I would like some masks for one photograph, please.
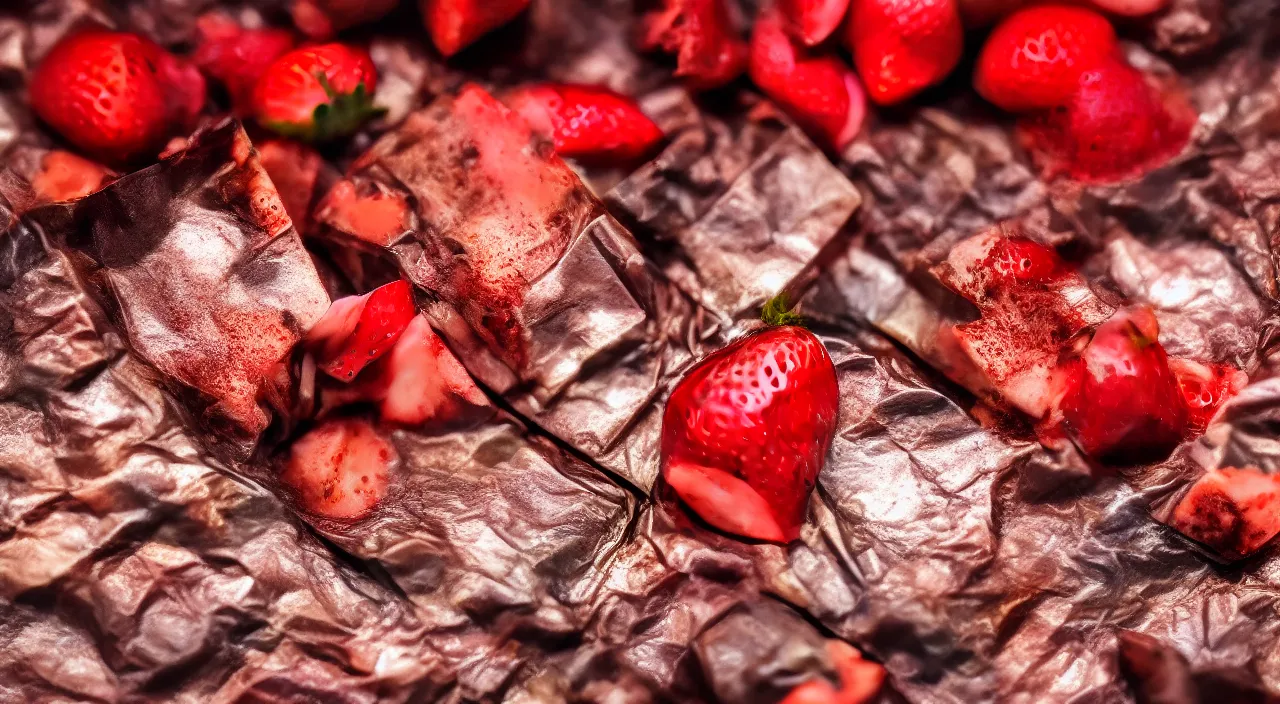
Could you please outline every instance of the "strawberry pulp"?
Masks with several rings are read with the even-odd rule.
[[[665,480],[688,507],[713,526],[746,537],[779,542],[795,539],[804,520],[808,500],[832,440],[838,407],[838,389],[834,367],[822,343],[811,332],[795,326],[770,327],[739,340],[703,360],[677,386],[667,404],[663,420],[662,471]]]

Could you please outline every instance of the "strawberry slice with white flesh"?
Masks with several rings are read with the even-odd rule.
[[[309,513],[335,520],[353,520],[369,512],[386,496],[392,472],[399,459],[394,447],[367,422],[359,419],[335,419],[326,421],[294,442],[279,479],[291,490],[301,507]]]
[[[315,355],[320,369],[335,379],[350,381],[369,364],[390,351],[417,313],[410,286],[406,281],[400,280],[382,286],[363,296],[345,298],[334,302],[324,316],[308,334],[307,343]]]
[[[1225,558],[1233,560],[1248,556],[1263,547],[1280,532],[1280,476],[1265,474],[1253,468],[1223,468],[1205,473],[1191,488],[1174,509],[1170,525],[1184,535],[1212,549]]]

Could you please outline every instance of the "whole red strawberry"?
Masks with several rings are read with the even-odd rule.
[[[1115,33],[1109,21],[1097,12],[1084,8],[1061,5],[1041,5],[1022,10],[1009,16],[991,33],[979,57],[974,78],[975,87],[982,96],[1003,109],[1016,112],[1056,107],[1067,104],[1076,90],[1083,72],[1115,59],[1117,48]]]
[[[1075,92],[1065,107],[1029,115],[1021,124],[1023,140],[1047,174],[1065,173],[1077,180],[1088,182],[1109,182],[1137,176],[1173,157],[1186,145],[1195,122],[1195,113],[1178,93],[1164,93],[1139,71],[1117,60],[1108,62],[1080,74]]]
[[[205,83],[197,68],[169,54],[150,40],[129,33],[87,30],[66,37],[56,44],[37,68],[30,81],[30,101],[36,113],[67,140],[104,161],[120,164],[155,155],[171,132],[189,127],[205,101]]]
[[[822,42],[836,30],[844,18],[849,6],[849,0],[779,0],[779,7],[787,21],[791,34],[804,45],[813,46]]]
[[[734,29],[725,0],[664,0],[661,8],[647,14],[642,23],[641,48],[647,51],[660,50],[676,55],[677,66],[675,75],[684,79],[686,85],[693,90],[710,90],[724,85],[741,75],[747,63],[747,47]]]
[[[529,5],[530,0],[420,0],[421,13],[433,42],[442,55],[447,57],[452,56],[484,35],[514,19]]]
[[[845,39],[871,99],[880,105],[897,103],[944,79],[958,63],[963,50],[963,29],[956,0],[852,0]]]
[[[232,99],[233,107],[238,114],[251,113],[253,92],[257,81],[274,61],[294,47],[293,37],[288,31],[270,28],[248,29],[222,13],[215,12],[204,15],[197,20],[197,45],[191,59],[210,77],[223,84]]]
[[[1119,312],[1098,328],[1078,359],[1071,361],[1073,380],[1061,402],[1061,409],[1068,428],[1082,450],[1094,459],[1123,462],[1158,459],[1168,454],[1182,438],[1188,426],[1188,414],[1178,380],[1171,370],[1165,351],[1157,340],[1158,325],[1150,309],[1139,308]]]
[[[331,43],[297,49],[277,58],[266,70],[256,83],[253,99],[253,113],[260,124],[284,135],[311,141],[322,141],[350,134],[368,119],[381,112],[371,104],[377,83],[376,70],[367,52],[362,49],[339,43]]]
[[[644,114],[634,100],[602,87],[564,84],[537,84],[516,90],[507,98],[508,105],[525,119],[537,134],[553,139],[557,153],[562,156],[597,162],[626,163],[649,154],[663,138],[663,133],[653,121]]]
[[[767,96],[785,110],[795,121],[824,146],[840,151],[859,133],[865,114],[865,96],[861,85],[851,68],[833,54],[816,52],[800,46],[785,32],[783,20],[776,11],[765,11],[755,23],[750,48],[749,75]]]
[[[796,538],[805,518],[808,499],[832,441],[838,408],[838,388],[834,366],[821,341],[802,327],[782,324],[752,334],[705,358],[677,385],[665,408],[662,442],[662,474],[667,483],[687,506],[710,524],[728,532],[756,539],[783,542]]]

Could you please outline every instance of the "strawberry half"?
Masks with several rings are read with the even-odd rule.
[[[233,108],[237,114],[249,114],[252,110],[253,91],[258,80],[275,60],[294,48],[294,38],[288,31],[269,28],[247,29],[223,13],[213,12],[200,17],[196,24],[197,33],[196,48],[191,58],[207,75],[223,85],[231,98]]]
[[[1048,176],[1063,173],[1083,182],[1110,182],[1138,176],[1177,155],[1188,142],[1196,117],[1188,103],[1177,93],[1163,93],[1140,72],[1116,59],[1081,73],[1075,92],[1064,107],[1032,114],[1020,123],[1022,139]]]
[[[1188,426],[1188,414],[1177,379],[1171,370],[1164,350],[1158,341],[1158,325],[1152,312],[1144,307],[1119,312],[1097,329],[1088,345],[1070,366],[1074,378],[1062,400],[1061,408],[1067,427],[1084,453],[1098,460],[1127,462],[1163,458],[1180,442]]]
[[[358,518],[373,509],[386,495],[391,473],[398,458],[394,447],[367,422],[356,419],[338,419],[325,422],[295,441],[280,477],[281,482],[291,489],[302,508],[313,514],[336,520],[350,520]]]
[[[34,72],[30,82],[30,98],[33,109],[45,122],[74,145],[109,163],[120,164],[155,155],[171,132],[189,127],[205,102],[205,83],[197,68],[173,56],[149,40],[130,33],[88,30],[67,36],[55,45]]]
[[[557,151],[561,156],[596,162],[625,163],[634,161],[652,152],[664,137],[663,133],[653,121],[644,114],[634,100],[602,87],[561,84],[539,84],[515,90],[506,100],[507,104],[526,121],[536,134],[553,140]]]
[[[417,315],[406,328],[389,353],[370,368],[367,380],[362,380],[361,387],[365,399],[378,401],[381,421],[406,426],[419,426],[429,423],[445,423],[467,417],[472,409],[489,409],[489,401],[457,359],[447,348],[423,315]]]
[[[1195,483],[1175,508],[1170,525],[1184,535],[1211,548],[1226,559],[1241,559],[1259,550],[1280,533],[1280,476],[1265,474],[1253,468],[1223,468],[1208,472]]]
[[[883,105],[898,103],[943,80],[959,62],[963,47],[963,29],[956,0],[852,0],[845,40],[854,57],[854,62],[872,100]]]
[[[642,49],[648,51],[660,50],[676,55],[677,67],[674,74],[684,79],[685,84],[694,91],[709,90],[725,85],[742,74],[747,64],[747,46],[733,28],[728,8],[724,0],[663,0],[662,7],[645,15],[642,21],[640,44]]]
[[[331,43],[297,49],[277,58],[260,77],[254,89],[253,113],[260,124],[283,135],[310,141],[323,141],[350,134],[382,111],[372,105],[372,97],[377,85],[376,70],[367,52],[362,49],[338,43]]]
[[[775,11],[766,11],[755,23],[750,48],[749,75],[767,96],[785,110],[803,128],[825,147],[838,151],[844,148],[860,131],[865,114],[865,94],[853,70],[833,54],[817,53],[796,44],[786,32],[781,16]]]
[[[1060,5],[1043,5],[1022,10],[1009,16],[991,33],[979,57],[974,78],[975,88],[984,98],[1003,109],[1015,112],[1050,108],[1067,104],[1076,90],[1083,72],[1115,59],[1118,49],[1114,29],[1105,17],[1089,9]]]
[[[321,370],[336,379],[349,382],[367,365],[389,351],[417,313],[410,285],[401,279],[378,288],[366,295],[338,299],[308,333],[307,344],[312,349]]]
[[[804,521],[807,503],[833,438],[838,406],[838,388],[834,366],[821,341],[804,328],[785,324],[764,329],[739,340],[701,361],[677,384],[663,413],[662,476],[684,503],[708,523],[727,532],[762,540],[783,542],[796,538]]]
[[[530,0],[421,0],[420,5],[422,16],[433,42],[442,55],[449,58],[484,35],[514,19],[528,7]]]
[[[780,0],[778,6],[787,22],[790,33],[805,46],[814,46],[822,42],[836,30],[844,18],[849,6],[849,0]]]

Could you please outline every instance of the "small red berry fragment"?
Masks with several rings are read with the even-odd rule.
[[[843,641],[829,640],[827,644],[827,652],[839,676],[840,685],[839,690],[824,680],[811,681],[794,688],[780,704],[863,704],[872,700],[880,690],[886,675],[883,667],[877,663],[865,660],[857,649]]]
[[[257,145],[260,162],[275,186],[287,214],[300,234],[307,234],[310,222],[310,209],[322,163],[322,159],[318,152],[302,143],[283,139],[269,139]]]
[[[51,150],[44,155],[40,164],[40,170],[29,179],[33,189],[40,200],[51,202],[61,202],[79,199],[100,189],[115,177],[115,173],[103,166],[64,150]]]
[[[156,155],[171,132],[189,127],[204,102],[205,86],[202,76],[193,66],[172,56],[149,40],[129,33],[88,30],[68,36],[56,44],[36,69],[30,81],[30,101],[36,113],[68,141],[106,162],[118,164]]]
[[[516,18],[529,4],[530,0],[420,0],[421,13],[433,43],[444,57],[452,56],[484,35]]]
[[[850,0],[780,0],[778,6],[787,22],[789,32],[805,46],[815,46],[833,34],[844,18],[848,10]]]
[[[350,382],[363,368],[389,351],[417,313],[410,286],[406,281],[399,280],[378,288],[364,296],[344,298],[334,302],[327,313],[308,333],[307,343],[315,355],[320,369],[334,378]]]
[[[281,482],[291,489],[302,508],[313,514],[335,520],[353,520],[369,512],[386,496],[391,474],[398,458],[395,448],[366,421],[355,419],[338,419],[325,422],[295,441],[280,477]]]
[[[1067,104],[1076,90],[1083,72],[1115,59],[1118,48],[1114,30],[1107,18],[1089,9],[1063,5],[1039,5],[1014,13],[999,24],[989,37],[979,57],[974,78],[975,87],[982,96],[1002,109],[1017,112],[1051,108]]]
[[[294,48],[294,38],[288,31],[270,28],[247,29],[223,13],[213,12],[201,16],[196,23],[197,34],[196,48],[192,56],[194,63],[209,76],[225,87],[232,101],[232,106],[237,114],[249,114],[252,109],[252,96],[256,82],[277,58]]]
[[[1186,146],[1196,119],[1194,111],[1181,95],[1173,92],[1164,93],[1137,70],[1115,60],[1083,72],[1073,95],[1064,107],[1031,114],[1020,123],[1022,138],[1047,175],[1065,174],[1082,182],[1111,182],[1139,176],[1175,156]]]
[[[277,58],[260,77],[254,89],[253,111],[258,123],[286,136],[317,142],[351,134],[367,120],[381,112],[372,105],[372,97],[377,85],[376,70],[367,51],[336,42],[297,49]]]
[[[603,87],[562,84],[537,84],[516,90],[506,100],[509,106],[526,121],[536,134],[553,139],[557,153],[562,156],[588,161],[625,164],[650,154],[663,138],[663,133],[653,121],[644,114],[634,100]]]
[[[677,386],[667,404],[663,420],[662,475],[683,502],[707,522],[727,532],[762,540],[782,542],[796,538],[804,521],[808,499],[833,438],[838,402],[838,389],[834,367],[821,341],[807,330],[792,325],[768,328],[739,340],[701,361]]]
[[[876,103],[884,105],[898,103],[943,80],[955,67],[961,57],[963,46],[963,29],[956,0],[852,0],[845,38],[870,98]]]
[[[641,48],[647,51],[661,50],[676,55],[677,66],[675,75],[684,79],[687,86],[694,90],[710,90],[724,85],[741,75],[747,65],[747,46],[734,29],[725,0],[663,0],[662,6],[646,15],[642,22]]]
[[[1167,4],[1168,0],[1092,0],[1093,4],[1104,11],[1123,16],[1137,17],[1151,14],[1161,9]]]
[[[781,16],[768,10],[757,19],[752,36],[749,69],[750,77],[763,92],[787,112],[796,122],[825,147],[838,151],[844,148],[860,131],[865,114],[865,94],[853,70],[834,54],[815,52],[798,45],[785,32]]]
[[[1188,425],[1188,414],[1177,379],[1170,369],[1167,357],[1158,340],[1158,325],[1150,309],[1137,308],[1119,312],[1097,329],[1088,345],[1070,367],[1074,378],[1062,401],[1062,412],[1069,431],[1085,454],[1098,460],[1124,462],[1158,459],[1167,455],[1182,439]]]
[[[1210,365],[1182,359],[1169,359],[1170,367],[1177,379],[1189,412],[1189,431],[1196,435],[1204,432],[1225,401],[1240,392],[1248,382],[1248,374],[1229,365]]]
[[[407,231],[410,227],[411,215],[409,205],[402,194],[371,188],[366,192],[349,180],[343,180],[334,185],[324,197],[316,210],[316,220],[369,244],[382,247],[390,245],[393,240]]]
[[[397,6],[399,0],[293,0],[290,9],[294,24],[305,34],[312,39],[321,41],[329,39],[336,33],[348,28],[376,20],[389,12]]]
[[[1253,468],[1224,468],[1208,472],[1195,483],[1175,508],[1170,525],[1184,535],[1212,549],[1227,560],[1239,560],[1266,546],[1280,531],[1280,477],[1263,473]]]

